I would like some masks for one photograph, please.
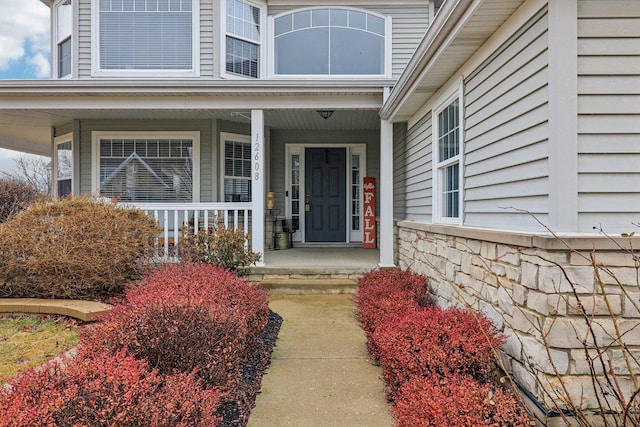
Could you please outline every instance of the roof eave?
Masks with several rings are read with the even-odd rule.
[[[482,0],[448,0],[444,3],[419,44],[381,110],[380,114],[382,118],[393,122],[406,121],[411,114],[401,113],[402,106],[413,94],[422,77],[423,72],[429,64],[437,60],[436,54],[439,49],[463,16],[467,8],[475,1],[484,1]]]

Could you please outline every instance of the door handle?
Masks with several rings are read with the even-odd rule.
[[[307,194],[306,197],[305,208],[305,212],[309,212],[310,210],[310,194]]]

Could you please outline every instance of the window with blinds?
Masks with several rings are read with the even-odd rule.
[[[260,23],[260,9],[242,0],[226,0],[226,10],[225,14],[226,24],[226,70],[227,72],[249,77],[256,78],[259,76],[259,61],[260,39],[261,24]]]
[[[193,70],[193,0],[99,0],[98,18],[99,32],[99,69],[106,70]]]
[[[189,139],[100,139],[99,144],[99,185],[101,195],[122,201],[139,202],[193,202],[193,141]]]
[[[250,143],[230,140],[226,140],[224,147],[224,192],[225,202],[251,202],[251,147]]]

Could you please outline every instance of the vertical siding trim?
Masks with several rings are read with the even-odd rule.
[[[573,232],[578,230],[578,25],[578,9],[576,0],[549,0],[548,29],[549,40],[548,47],[549,63],[548,67],[549,85],[549,197],[549,226],[556,231]]]

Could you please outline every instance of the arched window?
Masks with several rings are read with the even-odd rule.
[[[294,11],[274,18],[274,74],[279,75],[385,75],[386,21],[383,17],[359,10],[340,8],[316,8]]]

